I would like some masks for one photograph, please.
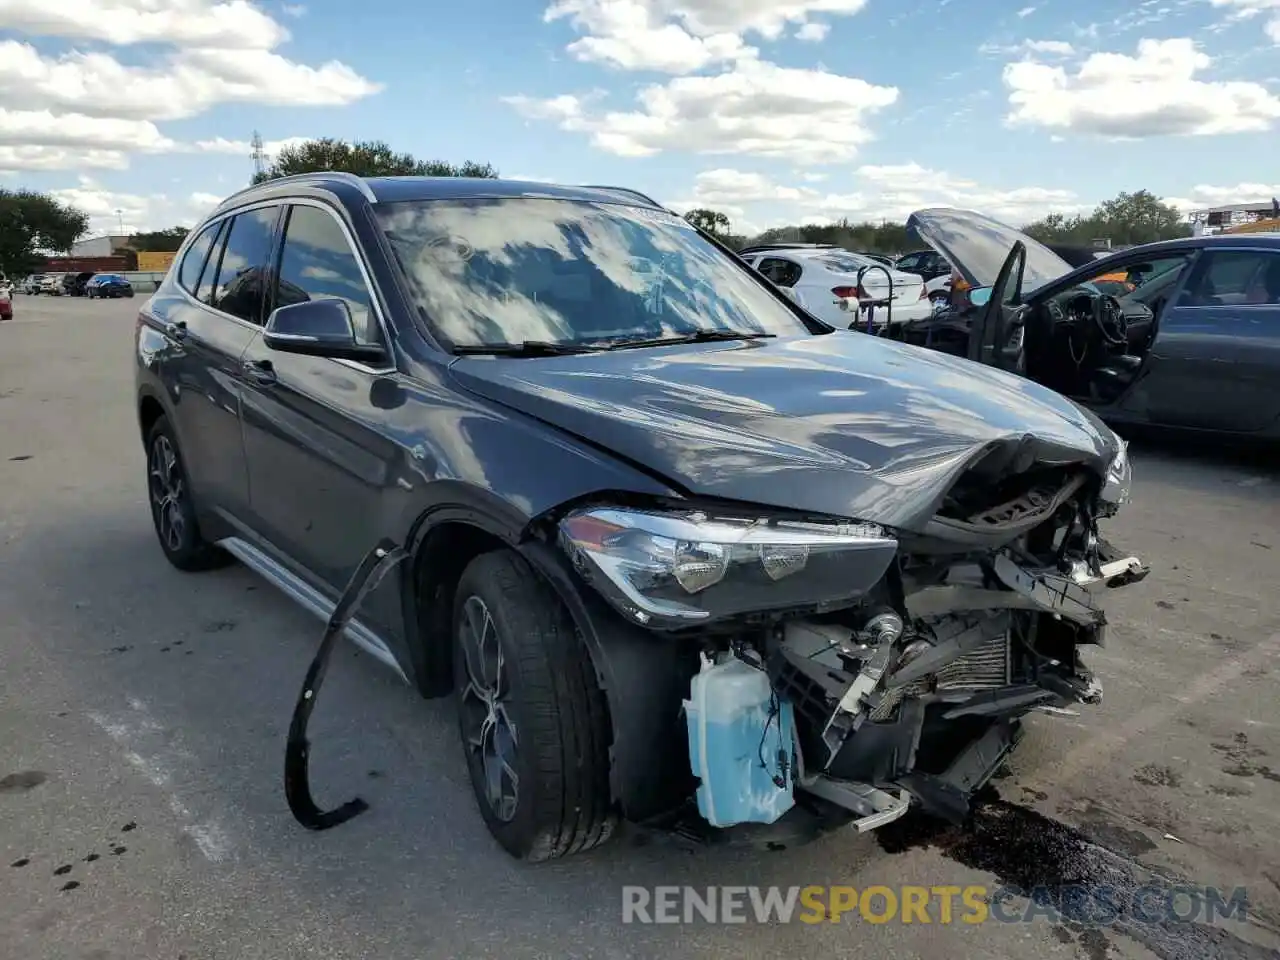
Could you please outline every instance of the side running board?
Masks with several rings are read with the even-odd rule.
[[[217,545],[238,559],[247,567],[264,578],[305,609],[322,620],[328,621],[335,612],[338,603],[326,597],[323,593],[248,541],[239,537],[230,537],[217,541]],[[407,684],[411,682],[384,641],[370,628],[354,618],[345,624],[344,634],[360,648],[396,672]]]

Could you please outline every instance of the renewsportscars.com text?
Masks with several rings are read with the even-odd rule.
[[[810,924],[839,922],[953,924],[1072,922],[1089,925],[1109,925],[1119,920],[1142,923],[1214,922],[1219,919],[1247,920],[1247,891],[1240,886],[1225,892],[1213,887],[1151,885],[1134,889],[1092,884],[1037,888],[1028,891],[972,885],[837,886],[771,887],[745,886],[697,887],[669,886],[623,886],[622,891],[622,919],[624,923],[667,924],[715,923]]]

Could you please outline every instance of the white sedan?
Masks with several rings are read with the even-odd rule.
[[[743,257],[748,263],[817,317],[837,327],[867,329],[868,324],[880,329],[887,321],[893,324],[926,318],[932,314],[932,306],[920,276],[895,270],[866,257],[839,249],[821,247],[811,248],[781,247],[775,249],[753,248]]]

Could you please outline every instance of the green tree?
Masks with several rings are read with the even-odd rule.
[[[1114,246],[1140,244],[1190,235],[1190,227],[1178,210],[1145,189],[1133,193],[1121,192],[1116,198],[1100,203],[1089,216],[1069,216],[1059,213],[1052,213],[1024,228],[1026,233],[1041,241],[1078,245],[1089,245],[1096,239],[1109,239]]]
[[[730,233],[731,224],[727,215],[721,212],[705,208],[697,208],[687,211],[684,217],[691,224],[719,238],[727,237]]]
[[[129,245],[135,252],[176,252],[191,228],[182,226],[174,226],[169,228],[156,231],[134,233],[129,239]]]
[[[327,171],[349,172],[361,176],[434,176],[496,178],[499,174],[491,165],[468,161],[458,165],[442,161],[422,161],[407,153],[397,153],[384,141],[365,141],[349,142],[333,138],[322,138],[282,148],[268,170],[254,177],[255,183],[291,175]]]
[[[0,271],[11,277],[26,275],[36,270],[42,259],[41,252],[65,252],[87,231],[89,222],[87,214],[48,195],[26,190],[13,191],[0,189]]]
[[[1092,219],[1108,231],[1099,235],[1108,237],[1116,244],[1140,244],[1190,235],[1190,228],[1183,216],[1176,208],[1164,203],[1148,190],[1140,190],[1133,193],[1122,192],[1115,198],[1101,203],[1094,212]]]

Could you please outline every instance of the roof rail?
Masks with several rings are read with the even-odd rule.
[[[784,242],[757,244],[742,248],[739,253],[757,252],[768,250],[828,250],[839,249],[838,244],[826,243]]]
[[[371,204],[377,202],[376,194],[364,179],[352,173],[343,171],[317,171],[280,177],[249,185],[226,198],[222,203],[259,188],[284,183],[295,183],[309,180],[314,181],[340,181],[356,188]]]
[[[581,187],[588,189],[604,190],[631,196],[641,200],[652,206],[664,209],[659,203],[643,193],[629,188],[592,184],[586,184]]]

